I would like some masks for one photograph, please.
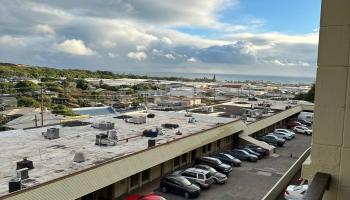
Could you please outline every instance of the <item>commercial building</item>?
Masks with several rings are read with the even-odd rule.
[[[110,115],[90,118],[79,123],[52,127],[59,128],[59,138],[50,140],[43,137],[45,131],[51,127],[1,132],[0,139],[7,144],[1,146],[2,155],[0,159],[1,172],[0,177],[0,193],[2,199],[48,199],[52,200],[59,199],[113,199],[142,186],[182,166],[189,164],[196,158],[202,155],[206,155],[219,150],[230,148],[235,144],[248,142],[257,144],[273,151],[273,147],[263,142],[255,140],[251,135],[258,132],[268,132],[282,124],[287,119],[296,115],[303,110],[310,109],[309,106],[298,105],[248,124],[236,118],[219,117],[202,114],[191,114],[196,119],[194,123],[190,123],[184,112],[172,112],[152,111],[154,118],[148,118],[145,124],[134,124],[126,123],[123,116]],[[26,187],[8,194],[8,183],[16,169],[16,162],[21,161],[24,156],[33,162],[35,168],[29,171],[29,177],[21,183]],[[96,145],[99,133],[106,133],[105,129],[97,129],[87,123],[113,123],[119,139],[113,142],[107,141],[104,146]],[[154,142],[149,142],[149,138],[141,136],[144,130],[155,130],[166,123],[177,124],[180,128],[172,129],[162,128]],[[76,153],[83,154],[83,162],[74,162]],[[135,113],[128,113],[132,116]]]

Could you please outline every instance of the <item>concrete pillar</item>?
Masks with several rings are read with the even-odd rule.
[[[350,92],[349,75],[350,63],[349,59],[350,51],[350,0],[322,0],[321,22],[318,55],[318,64],[316,84],[316,89],[315,112],[314,120],[311,156],[309,162],[303,165],[302,175],[306,178],[311,179],[317,171],[328,173],[332,175],[332,180],[330,188],[325,194],[324,199],[334,200],[337,199],[348,199],[350,195],[350,111]]]

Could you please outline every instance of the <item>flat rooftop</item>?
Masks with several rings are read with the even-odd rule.
[[[114,146],[99,146],[95,145],[96,134],[107,132],[94,128],[89,125],[71,127],[54,126],[24,130],[16,130],[0,132],[0,139],[2,142],[0,149],[1,153],[0,158],[0,197],[8,193],[8,181],[15,175],[16,167],[16,163],[26,157],[33,162],[35,168],[29,171],[29,179],[22,182],[27,188],[36,185],[85,169],[95,166],[107,161],[125,156],[147,149],[148,145],[148,138],[144,137],[136,137],[127,141],[120,141]],[[141,135],[144,130],[160,127],[165,123],[174,123],[179,125],[179,129],[167,129],[161,128],[164,134],[156,137],[156,144],[162,144],[199,132],[216,127],[218,123],[228,123],[236,120],[235,119],[218,117],[199,114],[191,114],[198,121],[194,123],[188,123],[188,118],[184,116],[185,112],[173,112],[149,111],[155,114],[155,118],[147,118],[146,124],[135,124],[127,123],[122,119],[113,118],[117,115],[97,116],[82,121],[94,123],[103,121],[115,123],[115,128],[118,134],[119,140]],[[60,128],[60,138],[52,140],[45,139],[41,134],[47,130],[47,128],[56,127]],[[76,152],[83,152],[87,161],[81,163],[76,163],[72,160]],[[182,135],[175,134],[178,130],[181,131]],[[129,113],[129,115],[137,114],[141,113]]]

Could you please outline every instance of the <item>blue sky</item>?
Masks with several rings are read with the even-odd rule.
[[[320,1],[314,0],[198,0],[191,1],[185,0],[171,0],[167,1],[151,0],[112,0],[108,1],[90,0],[30,0],[26,1],[16,0],[3,0],[0,9],[0,62],[7,62],[46,66],[69,68],[81,68],[94,70],[101,69],[119,72],[145,71],[210,73],[299,76],[315,76],[318,39],[318,33],[320,9]]]

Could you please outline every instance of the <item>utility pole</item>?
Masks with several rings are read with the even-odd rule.
[[[44,124],[44,120],[43,122],[44,118],[43,114],[45,113],[43,113],[44,111],[44,107],[43,103],[44,105],[43,96],[43,85],[41,88],[41,125],[43,128]]]

